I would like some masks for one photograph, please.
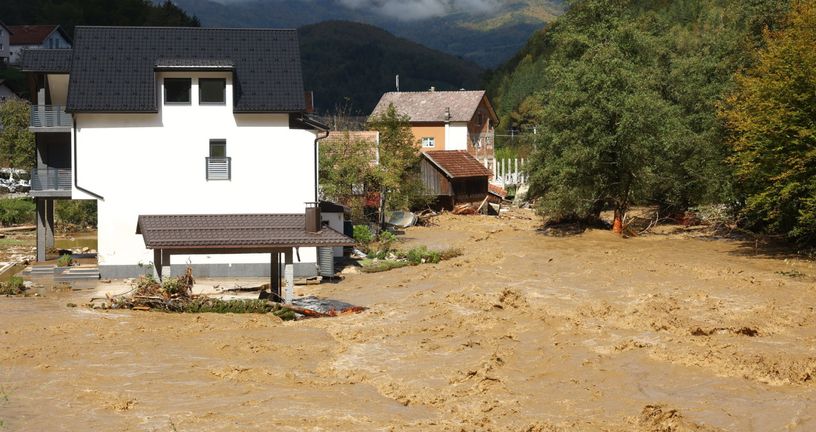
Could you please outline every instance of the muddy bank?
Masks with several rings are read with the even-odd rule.
[[[6,399],[0,398],[0,418],[9,430],[115,430],[152,431],[277,429],[282,430],[512,430],[715,431],[814,430],[816,422],[810,413],[816,408],[815,290],[813,263],[757,255],[750,245],[669,235],[621,240],[606,232],[590,231],[579,236],[555,238],[540,235],[532,215],[518,212],[515,219],[444,216],[437,227],[408,229],[408,243],[463,248],[464,255],[449,261],[381,273],[350,275],[343,283],[298,287],[299,295],[316,294],[371,307],[361,314],[323,320],[283,322],[273,316],[104,312],[65,307],[66,302],[82,303],[83,293],[52,293],[43,298],[0,298],[0,378]]]

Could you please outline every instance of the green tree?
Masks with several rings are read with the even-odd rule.
[[[4,127],[0,133],[0,162],[6,166],[27,169],[33,169],[35,161],[35,147],[34,134],[29,129],[30,103],[19,100],[9,100],[0,104],[0,121]]]
[[[385,210],[403,210],[428,203],[429,198],[424,189],[419,172],[420,155],[418,149],[419,145],[412,132],[408,117],[397,112],[392,103],[385,112],[370,119],[369,124],[369,129],[378,131],[380,139],[379,162],[377,173],[378,185],[382,194],[381,223]]]
[[[780,31],[766,30],[765,37],[766,47],[758,52],[756,65],[737,76],[737,88],[727,100],[722,112],[731,133],[730,140],[734,150],[733,162],[745,200],[742,213],[745,223],[750,228],[783,235],[807,244],[816,244],[816,48],[816,2],[809,0],[798,2],[788,17],[786,28]]]
[[[663,159],[677,143],[673,134],[683,129],[677,122],[676,109],[664,101],[656,90],[656,63],[652,54],[655,42],[651,36],[628,22],[603,23],[605,36],[601,42],[585,44],[584,35],[576,33],[563,33],[565,50],[561,54],[560,61],[551,63],[546,75],[558,83],[540,94],[540,135],[537,139],[531,175],[531,195],[539,197],[539,210],[551,219],[580,219],[597,218],[604,207],[614,208],[616,217],[622,219],[630,205],[648,198],[660,180],[659,172],[665,163]],[[591,13],[596,9],[588,8],[580,12]],[[606,2],[596,2],[599,7]]]
[[[378,191],[378,169],[375,163],[377,149],[375,143],[367,140],[352,137],[349,132],[341,133],[341,138],[322,141],[320,147],[320,188],[323,196],[350,208],[352,212],[352,219],[359,222],[364,219],[364,198],[368,193]]]

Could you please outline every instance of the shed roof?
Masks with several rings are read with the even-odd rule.
[[[6,27],[11,32],[9,43],[12,45],[40,45],[55,31],[59,31],[66,40],[70,41],[69,38],[59,25],[15,25]]]
[[[59,73],[69,73],[71,69],[71,65],[72,49],[26,49],[22,50],[21,69],[26,72]]]
[[[434,165],[443,171],[444,174],[449,178],[485,177],[489,177],[493,175],[491,171],[485,167],[475,158],[466,151],[462,150],[450,150],[446,151],[428,151],[421,154],[426,158]]]
[[[411,122],[443,122],[447,121],[460,122],[467,122],[472,119],[480,103],[485,99],[485,90],[469,91],[458,91],[394,92],[388,92],[383,95],[373,111],[372,116],[380,115],[386,111],[389,105],[393,103],[398,113],[409,116]],[[499,121],[488,101],[488,105],[494,122]],[[447,119],[447,109],[450,109],[450,119]]]
[[[67,106],[69,112],[158,112],[155,76],[156,66],[177,67],[183,70],[195,66],[233,68],[234,112],[304,112],[306,108],[304,93],[297,30],[204,28],[184,27],[95,27],[77,26],[75,32],[75,37]]]
[[[272,248],[349,246],[355,244],[352,239],[325,226],[319,233],[309,233],[305,231],[305,216],[301,214],[204,214],[202,215],[139,215],[136,233],[143,235],[145,246],[150,249],[251,249]]]

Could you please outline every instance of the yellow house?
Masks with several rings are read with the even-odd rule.
[[[378,115],[384,112],[392,103],[398,112],[409,117],[413,133],[422,151],[465,150],[492,171],[495,163],[494,142],[494,129],[498,122],[498,118],[484,91],[435,91],[432,87],[431,91],[417,92],[389,92],[384,94],[371,114]]]

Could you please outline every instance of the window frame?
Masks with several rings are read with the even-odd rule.
[[[422,137],[421,141],[422,143],[422,147],[425,148],[435,148],[435,137]],[[426,141],[431,143],[429,145],[426,144]]]
[[[227,154],[227,139],[209,139],[209,155],[205,159],[205,175],[206,181],[231,181],[232,174],[231,169],[231,158]],[[215,177],[211,177],[210,164],[211,159],[223,160],[226,164],[226,177],[219,178]],[[213,156],[213,150],[214,146],[223,146],[223,156]]]
[[[165,105],[192,105],[192,78],[178,77],[165,77],[162,84],[163,86],[163,97]],[[168,92],[167,85],[168,81],[173,81],[177,82],[186,81],[188,84],[187,91],[188,101],[168,101]]]
[[[199,105],[226,105],[226,78],[198,78],[198,101]],[[202,81],[219,81],[223,84],[222,91],[222,100],[218,102],[206,101],[203,100],[203,92]]]

